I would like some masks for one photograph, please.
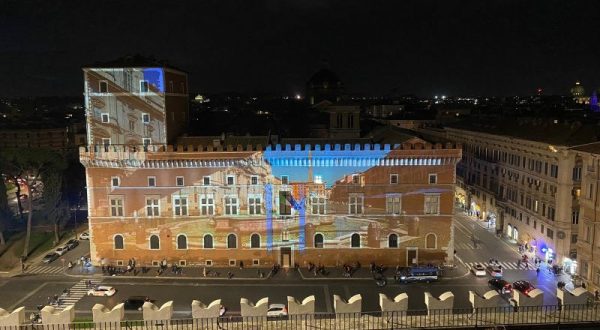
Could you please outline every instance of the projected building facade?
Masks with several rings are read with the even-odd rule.
[[[98,262],[102,259],[114,263],[134,257],[145,264],[155,263],[164,258],[175,263],[213,265],[267,265],[277,263],[286,266],[308,262],[336,265],[358,261],[364,264],[373,261],[390,265],[420,263],[442,263],[453,256],[451,227],[456,163],[461,151],[453,146],[430,145],[416,138],[401,145],[334,146],[326,145],[299,146],[239,147],[222,150],[195,146],[177,149],[152,145],[146,148],[117,145],[83,147],[79,156],[87,171],[92,260]]]

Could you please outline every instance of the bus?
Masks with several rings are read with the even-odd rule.
[[[416,266],[418,267],[409,267],[401,269],[394,275],[396,282],[403,283],[420,282],[424,282],[428,283],[439,279],[439,269],[436,267]]]

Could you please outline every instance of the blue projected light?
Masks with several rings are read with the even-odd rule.
[[[165,90],[164,84],[163,69],[161,68],[144,68],[143,71],[144,80],[148,81],[149,85],[153,85],[157,88],[160,93],[164,93],[164,88]]]

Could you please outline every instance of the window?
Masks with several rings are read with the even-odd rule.
[[[150,177],[147,177],[148,186],[151,187],[155,187],[156,185],[156,177],[152,176],[148,176]]]
[[[205,263],[206,266],[212,266],[213,264],[212,260],[206,260]]]
[[[214,195],[212,194],[204,194],[200,195],[200,200],[201,214],[204,215],[214,215]]]
[[[548,208],[548,219],[552,220],[553,222],[555,219],[555,211],[554,207],[550,206]]]
[[[238,248],[237,247],[237,238],[235,234],[229,234],[227,237],[227,248],[232,249]]]
[[[124,248],[124,239],[122,235],[118,234],[114,236],[114,249],[117,250],[123,250]]]
[[[435,234],[434,233],[430,233],[426,235],[425,244],[425,248],[430,249],[436,249],[437,247],[437,238]]]
[[[176,186],[184,186],[184,177],[182,176],[177,176],[176,179]]]
[[[251,185],[257,185],[258,183],[258,176],[251,176],[251,180],[250,180]]]
[[[547,228],[547,237],[550,237],[548,238],[553,239],[553,230],[549,228]]]
[[[150,217],[156,216],[160,216],[159,205],[159,199],[154,197],[147,197],[146,200],[146,215]]]
[[[363,209],[364,195],[362,194],[349,194],[349,214],[361,214],[363,213]]]
[[[99,82],[99,92],[102,93],[108,93],[108,82],[106,80],[102,80],[100,81]]]
[[[390,177],[390,184],[398,184],[398,174],[391,174]]]
[[[111,215],[113,217],[122,217],[124,213],[123,210],[123,197],[119,196],[120,197],[110,197],[110,201]]]
[[[588,199],[592,199],[593,195],[594,186],[593,183],[590,183],[588,187],[588,191],[587,196]]]
[[[152,250],[156,250],[160,249],[160,240],[158,236],[156,235],[151,235],[150,238],[150,249]]]
[[[571,242],[572,244],[576,244],[577,242],[578,235],[576,234],[572,234],[571,237]]]
[[[142,80],[140,82],[140,92],[143,93],[147,93],[149,90],[149,86],[148,81]]]
[[[323,248],[324,238],[322,234],[318,233],[314,235],[314,247],[317,248]]]
[[[119,177],[112,177],[111,180],[111,186],[114,187],[118,187],[120,185],[120,181]]]
[[[351,237],[351,247],[354,248],[360,248],[360,235],[357,233],[353,233]]]
[[[187,237],[185,235],[181,234],[177,236],[177,249],[180,250],[184,250],[188,249],[187,241]]]
[[[538,200],[534,200],[534,206],[533,211],[537,213],[539,208],[539,205]]]
[[[573,168],[573,172],[572,179],[575,181],[581,181],[581,167],[575,167]]]
[[[289,176],[285,175],[282,175],[281,178],[281,184],[286,185],[290,184],[289,183]]]
[[[228,215],[237,215],[238,213],[238,201],[237,196],[227,196],[224,198],[225,204],[225,214]]]
[[[208,249],[212,249],[213,247],[213,239],[212,235],[208,234],[205,234],[203,238],[203,248]]]
[[[226,178],[227,185],[235,185],[235,176],[230,175],[229,174]]]
[[[282,215],[291,215],[291,206],[290,202],[292,197],[291,192],[287,191],[280,191],[279,194],[279,214]]]
[[[401,198],[399,194],[390,194],[386,195],[386,213],[389,214],[400,214],[401,210]]]
[[[352,175],[352,183],[355,184],[359,184],[360,182],[360,176],[356,174]]]
[[[579,210],[576,210],[572,211],[572,224],[578,224],[579,216]]]
[[[323,197],[311,197],[311,213],[314,215],[323,215],[325,214],[326,204],[326,199]]]
[[[285,242],[288,242],[289,240],[289,230],[287,229],[283,229],[281,234],[282,238],[281,240]]]
[[[188,214],[188,202],[187,197],[181,196],[175,196],[174,198],[173,196],[174,211],[174,215],[177,216],[187,216]]]
[[[556,165],[552,164],[550,167],[550,173],[551,177],[556,178],[558,177],[558,165]]]
[[[203,179],[203,185],[210,185],[211,183],[211,178],[208,176],[204,176]]]
[[[388,238],[388,247],[391,248],[398,248],[398,235],[396,234],[390,234]]]
[[[142,143],[144,147],[147,147],[151,145],[151,138],[142,138]]]
[[[104,123],[109,123],[109,114],[107,113],[102,113],[101,116],[101,122]]]
[[[437,195],[425,195],[424,212],[426,214],[439,214],[440,195],[436,194]]]
[[[535,219],[533,223],[533,228],[536,229],[537,227],[537,222]]]
[[[174,85],[172,80],[170,80],[169,83],[169,92],[173,93],[174,91]]]
[[[544,231],[544,227],[545,229],[544,224],[541,224],[540,229],[540,231],[543,235]]]
[[[261,196],[259,195],[253,195],[255,196],[250,196],[248,199],[248,206],[249,214],[252,215],[257,214],[261,214]]]
[[[437,174],[429,174],[429,184],[437,184]],[[488,181],[486,180],[485,180],[483,181]]]
[[[251,235],[250,243],[251,247],[252,248],[260,248],[260,237],[257,233]]]
[[[147,113],[143,113],[142,116],[142,121],[145,125],[146,124],[150,123],[150,115]]]

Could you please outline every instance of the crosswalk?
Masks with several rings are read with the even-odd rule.
[[[482,244],[477,244],[477,247],[474,246],[473,243],[461,243],[457,242],[454,244],[454,248],[458,250],[469,250],[478,249],[482,249]]]
[[[64,267],[58,266],[50,266],[44,265],[42,266],[29,266],[25,271],[25,273],[32,274],[42,274],[55,275],[59,275],[63,273],[64,271]]]
[[[72,287],[71,287],[68,295],[64,294],[60,296],[62,303],[58,308],[63,309],[69,306],[77,303],[81,298],[85,296],[90,288],[86,285],[90,280],[88,279],[83,279],[77,283]],[[97,281],[91,280],[93,287],[101,282]]]
[[[502,266],[502,269],[507,270],[534,270],[537,268],[535,264],[529,263],[527,264],[527,268],[526,268],[524,263],[521,263],[520,268],[517,262],[499,262],[496,264],[490,264],[486,262],[466,262],[467,267],[471,268],[477,264],[480,264],[486,267],[489,265],[498,265]]]

